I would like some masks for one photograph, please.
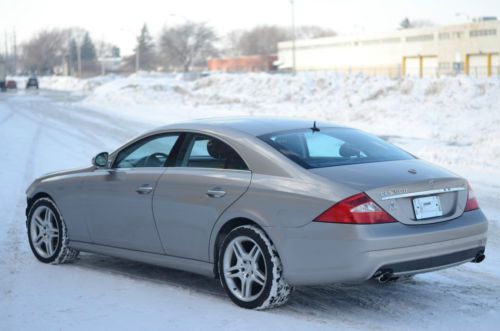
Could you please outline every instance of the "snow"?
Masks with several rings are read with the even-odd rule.
[[[166,75],[141,72],[130,76],[111,75],[81,80],[69,77],[40,77],[41,91],[0,93],[0,147],[3,162],[0,168],[0,211],[0,330],[37,329],[120,329],[131,330],[186,329],[193,330],[222,329],[247,330],[256,328],[282,330],[327,329],[354,330],[358,329],[417,330],[421,329],[494,330],[500,321],[500,203],[500,80],[496,78],[447,77],[443,78],[394,80],[378,77],[336,75],[328,73],[308,73],[295,75],[268,74],[214,75],[192,81],[183,79],[182,75]],[[366,130],[382,136],[418,156],[452,170],[468,178],[475,190],[481,207],[490,220],[489,240],[486,261],[479,265],[469,264],[438,272],[420,275],[413,280],[389,284],[339,284],[321,287],[299,288],[285,307],[265,312],[246,311],[235,306],[226,298],[218,281],[186,273],[113,258],[84,253],[76,264],[54,266],[38,263],[30,252],[24,228],[25,189],[33,179],[46,172],[87,165],[95,154],[104,150],[110,151],[137,134],[167,123],[203,117],[235,115],[288,116],[332,121]]]

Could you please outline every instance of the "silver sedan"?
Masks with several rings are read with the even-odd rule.
[[[358,130],[327,123],[296,120],[252,118],[209,120],[165,126],[134,139],[110,154],[104,152],[97,155],[91,167],[49,174],[34,181],[27,191],[27,226],[29,242],[35,257],[42,262],[56,264],[75,260],[80,251],[116,256],[219,278],[229,297],[241,307],[256,309],[275,307],[286,302],[294,286],[326,284],[336,282],[357,282],[374,278],[384,282],[405,276],[483,260],[486,242],[487,222],[467,181],[448,171],[419,159],[381,139]]]

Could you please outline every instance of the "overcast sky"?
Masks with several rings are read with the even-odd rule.
[[[290,25],[290,0],[140,0],[135,1],[119,0],[0,0],[0,51],[4,52],[4,32],[16,30],[19,43],[25,40],[37,31],[44,28],[79,26],[89,30],[94,40],[104,40],[118,45],[122,50],[122,54],[131,53],[135,42],[135,37],[143,23],[147,23],[154,37],[158,35],[163,26],[181,23],[186,19],[197,21],[204,21],[213,26],[220,35],[233,29],[248,28],[258,24]],[[500,16],[500,0],[295,0],[297,25],[320,25],[332,28],[342,34],[350,34],[365,31],[390,31],[395,29],[404,17],[419,19],[429,19],[440,25],[466,22],[468,17],[485,16]],[[464,14],[457,17],[456,13]]]

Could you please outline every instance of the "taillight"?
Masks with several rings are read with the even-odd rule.
[[[397,221],[381,208],[371,199],[364,193],[359,193],[343,200],[337,203],[317,217],[314,221],[322,222],[354,224],[371,224],[395,222]]]
[[[468,193],[466,205],[464,211],[469,211],[477,209],[479,209],[478,201],[477,200],[474,192],[469,183],[468,188]]]

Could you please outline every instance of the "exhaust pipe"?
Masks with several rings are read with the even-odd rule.
[[[376,277],[377,281],[382,284],[386,283],[392,279],[394,277],[392,272],[382,272],[381,274]]]
[[[474,263],[480,263],[485,260],[485,254],[483,253],[478,253],[474,259],[471,261]]]

